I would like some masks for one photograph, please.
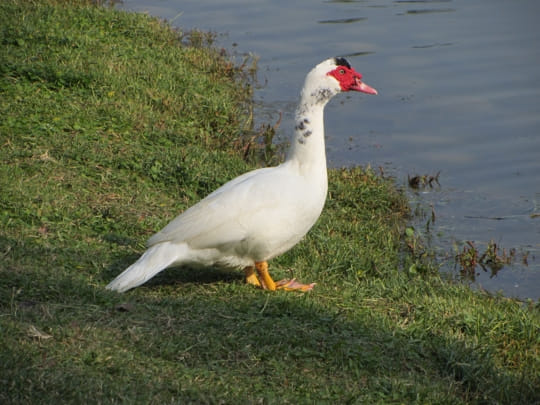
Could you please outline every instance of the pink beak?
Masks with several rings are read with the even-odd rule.
[[[369,94],[376,95],[378,94],[377,90],[366,84],[362,82],[360,78],[359,77],[355,77],[355,84],[349,88],[352,90],[357,91]]]

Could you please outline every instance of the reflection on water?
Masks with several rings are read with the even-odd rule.
[[[259,56],[260,82],[269,84],[255,93],[259,122],[276,122],[281,111],[283,115],[279,136],[286,140],[293,125],[293,110],[306,72],[321,60],[333,55],[346,55],[368,82],[379,90],[379,96],[368,98],[356,94],[340,96],[328,106],[326,117],[328,160],[334,166],[369,164],[394,174],[406,188],[408,176],[440,172],[440,186],[409,191],[413,204],[436,212],[436,221],[430,225],[429,237],[439,253],[445,271],[456,273],[454,257],[470,241],[483,252],[492,240],[499,247],[527,255],[527,261],[517,260],[492,274],[478,267],[474,276],[475,284],[492,291],[502,290],[509,296],[540,298],[540,112],[540,27],[536,20],[540,7],[536,0],[513,2],[502,0],[383,0],[339,1],[277,0],[270,2],[240,0],[199,2],[194,0],[124,0],[123,7],[171,19],[183,29],[198,28],[222,33],[220,44],[239,53],[251,52]],[[427,219],[419,217],[414,225],[425,230]]]
[[[324,20],[318,21],[318,23],[323,24],[345,24],[358,22],[366,20],[366,18],[360,17],[358,18],[346,18],[330,20]]]
[[[411,4],[420,3],[448,3],[454,1],[452,0],[398,0],[393,2],[396,3]]]
[[[361,56],[365,56],[373,53],[374,52],[366,51],[362,51],[360,52],[354,52],[346,54],[342,54],[341,56],[349,58]]]
[[[422,49],[423,48],[441,47],[446,46],[450,46],[454,44],[450,43],[432,43],[434,44],[418,45],[412,46],[412,48]]]
[[[441,13],[452,12],[457,11],[454,9],[412,9],[406,11],[406,14],[422,14],[437,13]]]

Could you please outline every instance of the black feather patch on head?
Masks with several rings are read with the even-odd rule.
[[[347,69],[351,69],[351,65],[350,64],[345,58],[341,57],[335,57],[334,60],[337,66],[343,66],[349,68]]]

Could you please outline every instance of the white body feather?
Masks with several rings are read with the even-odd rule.
[[[148,242],[149,249],[134,263],[109,284],[106,288],[122,292],[142,284],[167,267],[178,265],[241,267],[251,266],[256,262],[265,261],[285,252],[299,242],[319,218],[325,202],[327,191],[327,180],[323,117],[324,106],[340,89],[338,82],[325,73],[336,65],[328,59],[313,69],[307,76],[296,116],[297,126],[289,154],[285,162],[277,167],[259,169],[249,172],[230,181],[171,221],[165,228],[150,238]]]

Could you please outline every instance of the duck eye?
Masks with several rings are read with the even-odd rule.
[[[345,70],[343,69],[341,69],[340,68],[339,73],[343,75],[344,73],[345,75]]]

